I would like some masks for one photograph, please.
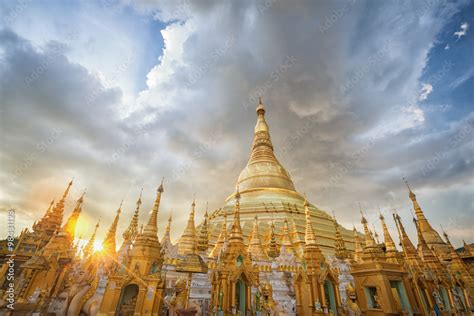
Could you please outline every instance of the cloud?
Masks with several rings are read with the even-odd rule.
[[[469,28],[469,24],[467,22],[463,22],[460,26],[460,30],[453,33],[454,36],[457,36],[458,40],[459,39],[464,36],[466,36],[467,32]]]
[[[433,89],[433,87],[431,84],[427,83],[422,83],[422,86],[419,97],[418,98],[419,101],[423,101],[426,100],[429,94],[432,93]]]

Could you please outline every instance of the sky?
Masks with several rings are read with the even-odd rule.
[[[361,229],[359,205],[380,234],[379,210],[388,217],[396,208],[416,243],[410,203],[403,177],[407,178],[432,226],[440,231],[443,226],[453,243],[474,242],[473,102],[474,80],[473,46],[474,3],[469,1],[294,1],[272,0],[246,1],[149,1],[141,0],[62,1],[0,0],[0,198],[1,222],[6,223],[6,209],[15,208],[17,233],[41,217],[52,199],[60,197],[70,179],[75,181],[66,205],[66,217],[72,209],[77,198],[86,190],[78,235],[87,240],[100,217],[99,238],[104,236],[122,199],[123,207],[118,232],[125,230],[143,187],[142,221],[146,221],[162,177],[166,177],[159,217],[160,235],[170,213],[173,217],[173,238],[180,237],[195,193],[199,223],[208,201],[210,210],[219,208],[234,190],[237,177],[248,159],[255,121],[255,109],[259,95],[263,98],[276,155],[293,178],[296,188],[320,209],[335,213],[341,225]],[[387,221],[392,234],[396,235],[394,221]],[[1,227],[0,234],[6,236],[6,227]]]

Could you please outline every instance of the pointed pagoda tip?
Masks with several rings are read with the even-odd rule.
[[[140,191],[139,197],[137,201],[137,204],[141,204],[142,202],[141,198],[142,199],[143,188],[143,186]]]
[[[195,205],[196,193],[194,193],[193,198],[192,204],[191,204],[194,208],[196,204]]]
[[[256,109],[257,114],[263,114],[265,113],[265,109],[263,104],[262,101],[262,97],[259,97],[259,102]]]
[[[239,189],[239,185],[236,186],[236,191],[235,196],[236,202],[239,202],[241,197]]]
[[[385,221],[383,220],[385,219],[381,211],[380,210],[379,208],[379,218],[381,221]]]
[[[163,176],[160,184],[157,190],[158,192],[163,193],[164,191],[163,182],[164,184],[164,178]]]
[[[117,210],[117,213],[120,213],[121,211],[121,210],[123,203],[124,200],[122,199]]]
[[[82,203],[84,199],[84,195],[86,194],[86,190],[84,190],[82,194],[80,196],[77,201],[78,203]]]

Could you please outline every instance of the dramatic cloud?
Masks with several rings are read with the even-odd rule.
[[[369,219],[377,225],[377,205],[387,214],[397,208],[406,221],[410,218],[410,203],[401,177],[408,177],[428,217],[436,228],[442,222],[455,241],[472,236],[473,218],[472,143],[473,113],[438,123],[446,114],[432,110],[439,82],[451,75],[452,67],[445,67],[442,59],[431,65],[433,47],[440,32],[465,3],[453,3],[383,2],[267,1],[191,1],[128,2],[114,7],[119,17],[121,10],[136,10],[135,17],[152,17],[164,25],[155,38],[164,44],[161,52],[151,58],[149,70],[139,80],[134,70],[143,54],[133,55],[129,35],[123,41],[128,54],[98,43],[91,57],[77,47],[57,40],[40,41],[20,31],[22,24],[6,25],[0,36],[0,71],[2,115],[1,179],[12,184],[0,190],[0,206],[17,208],[20,229],[42,214],[51,197],[59,195],[70,177],[75,177],[75,197],[86,187],[85,222],[91,222],[100,214],[110,221],[121,199],[126,199],[119,230],[125,227],[140,189],[144,187],[143,219],[151,207],[156,187],[164,175],[165,190],[160,217],[165,218],[172,210],[175,220],[174,237],[180,234],[195,192],[200,215],[208,199],[210,208],[218,208],[233,190],[237,177],[247,160],[255,121],[255,107],[259,96],[263,96],[273,142],[279,159],[291,174],[298,191],[306,193],[311,201],[328,212],[334,210],[340,222],[347,227],[359,222],[358,201],[367,210]],[[102,72],[95,53],[115,59]],[[78,31],[78,38],[91,38],[95,27],[93,23],[91,28]],[[147,82],[140,90],[126,80]],[[102,25],[119,23],[112,16]],[[428,71],[434,75],[422,79]],[[452,219],[446,223],[448,211]],[[112,79],[117,71],[119,80]]]

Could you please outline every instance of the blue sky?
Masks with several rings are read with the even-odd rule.
[[[193,195],[197,196],[199,215],[207,200],[211,209],[218,208],[234,189],[235,182],[247,159],[255,120],[254,107],[258,96],[262,96],[266,105],[272,138],[279,159],[290,173],[299,192],[306,192],[312,203],[329,212],[335,211],[340,222],[346,227],[359,226],[358,203],[366,210],[367,217],[377,225],[378,205],[387,215],[397,208],[413,236],[409,201],[402,177],[409,179],[427,216],[437,229],[442,222],[454,242],[473,241],[473,150],[472,131],[474,124],[472,101],[474,66],[472,62],[474,4],[468,1],[438,2],[407,1],[395,2],[361,1],[298,1],[290,5],[284,1],[158,1],[6,1],[1,1],[0,44],[0,95],[2,102],[2,137],[0,178],[11,185],[0,188],[0,207],[17,209],[18,229],[28,226],[43,212],[52,198],[59,195],[70,178],[75,177],[74,190],[68,206],[87,188],[83,220],[90,225],[99,214],[110,221],[121,198],[131,215],[139,190],[144,187],[143,219],[151,206],[155,189],[162,176],[166,177],[162,214],[164,219],[173,210],[177,227],[185,222]]]

